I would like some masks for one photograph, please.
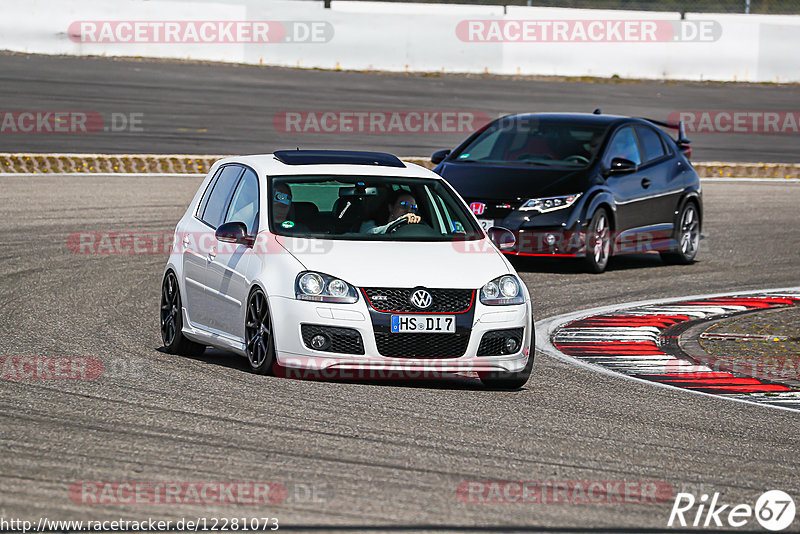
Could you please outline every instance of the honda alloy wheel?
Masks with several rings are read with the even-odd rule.
[[[675,240],[677,244],[676,248],[670,251],[662,252],[661,257],[665,263],[676,264],[689,264],[693,263],[697,253],[699,244],[701,222],[698,207],[692,202],[688,202],[682,209],[679,219],[679,223],[675,231]]]
[[[586,236],[586,257],[585,261],[589,271],[595,273],[601,273],[606,269],[611,253],[611,235],[609,218],[607,212],[601,208],[596,211],[592,217],[588,226]]]

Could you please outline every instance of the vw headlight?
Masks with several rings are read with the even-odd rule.
[[[581,193],[571,195],[555,197],[539,198],[530,199],[523,204],[519,209],[524,211],[533,210],[543,213],[563,209],[571,206],[580,198]]]
[[[296,298],[300,300],[305,300],[321,302],[348,303],[354,303],[358,301],[358,293],[354,287],[340,279],[325,274],[314,272],[304,272],[299,274],[296,280],[295,289]]]
[[[512,275],[504,275],[493,280],[484,285],[480,292],[480,302],[486,305],[503,305],[520,304],[524,302],[524,296],[522,291],[521,284],[517,277]]]

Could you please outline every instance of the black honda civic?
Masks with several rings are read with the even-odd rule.
[[[688,264],[694,261],[699,243],[702,219],[701,181],[689,160],[691,149],[681,125],[631,117],[604,115],[598,110],[591,114],[567,113],[541,113],[512,115],[492,121],[474,133],[454,150],[441,150],[432,155],[435,171],[448,181],[468,203],[484,229],[497,226],[511,232],[493,230],[491,234],[507,236],[500,243],[500,250],[508,255],[582,258],[590,272],[604,272],[611,255],[657,251],[666,263]],[[673,139],[664,129],[678,129],[677,139]]]

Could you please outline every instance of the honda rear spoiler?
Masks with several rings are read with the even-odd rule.
[[[645,120],[659,126],[679,131],[678,132],[678,137],[675,142],[679,148],[688,159],[691,155],[692,151],[690,144],[692,142],[685,136],[685,129],[683,121],[673,122],[669,122],[656,120],[642,117],[641,119]]]

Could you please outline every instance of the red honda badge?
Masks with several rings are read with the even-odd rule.
[[[484,203],[478,202],[474,202],[470,204],[470,207],[472,211],[475,215],[481,215],[484,213],[486,205]]]

